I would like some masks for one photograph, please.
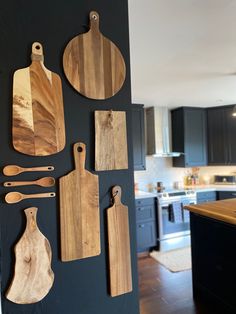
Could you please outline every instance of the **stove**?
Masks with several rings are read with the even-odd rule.
[[[172,239],[181,239],[187,236],[189,237],[190,233],[189,212],[183,209],[184,205],[196,204],[196,191],[189,189],[186,190],[171,190],[163,192],[157,194],[157,204],[158,226],[158,239],[160,246],[160,250],[162,246],[164,246],[165,242],[169,241]],[[184,219],[178,219],[175,221],[170,221],[170,213],[171,207],[173,211],[173,206],[177,206],[177,213]]]

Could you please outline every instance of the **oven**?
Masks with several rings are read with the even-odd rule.
[[[183,221],[179,222],[171,222],[169,219],[169,209],[170,205],[172,205],[177,202],[182,206],[193,204],[196,204],[196,192],[192,190],[185,190],[183,191],[179,191],[159,193],[157,197],[157,201],[158,203],[157,207],[158,211],[158,240],[163,241],[169,239],[186,236],[190,234],[189,212],[184,210],[185,212]]]

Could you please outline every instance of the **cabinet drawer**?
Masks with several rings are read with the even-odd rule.
[[[152,197],[150,198],[136,199],[135,202],[136,208],[139,207],[141,207],[149,205],[154,205],[154,200],[156,199]]]
[[[136,225],[137,233],[137,242],[138,250],[146,248],[149,248],[156,245],[157,244],[156,227],[154,220],[153,222],[139,223]]]
[[[216,199],[216,192],[214,191],[210,191],[208,192],[198,192],[197,195],[197,203],[201,203],[215,201]]]
[[[222,200],[227,199],[236,198],[236,191],[219,191],[218,194],[218,200]]]
[[[140,206],[136,207],[136,219],[137,221],[150,220],[154,220],[155,218],[155,213],[153,204],[148,206]]]

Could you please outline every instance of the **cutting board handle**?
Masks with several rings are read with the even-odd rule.
[[[28,232],[32,232],[36,230],[37,228],[38,230],[38,228],[36,220],[37,210],[39,210],[35,207],[31,207],[24,210],[26,216],[27,222],[26,229]]]
[[[112,188],[112,196],[114,203],[114,204],[119,205],[117,204],[121,204],[121,187],[117,185],[113,187]]]
[[[74,155],[75,164],[75,168],[79,170],[81,174],[85,171],[85,167],[86,151],[86,145],[84,143],[80,142],[76,143],[75,143],[73,147]]]
[[[31,60],[34,61],[44,61],[43,48],[42,44],[38,42],[34,42],[32,45],[32,49]]]
[[[91,11],[89,17],[90,15],[90,29],[94,31],[99,31],[99,14],[95,11]]]

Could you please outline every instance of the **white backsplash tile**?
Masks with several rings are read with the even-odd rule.
[[[153,188],[156,187],[156,182],[161,181],[166,189],[174,188],[174,182],[179,181],[183,182],[184,177],[189,170],[191,173],[191,168],[180,168],[172,167],[172,158],[166,158],[147,156],[146,159],[146,171],[135,171],[134,175],[135,181],[138,185],[138,188],[143,191],[149,192],[153,192]],[[200,167],[199,173],[200,183],[205,183],[207,178],[209,181],[209,183],[213,183],[214,175],[221,174],[231,174],[236,173],[236,166],[209,166],[205,167]]]

